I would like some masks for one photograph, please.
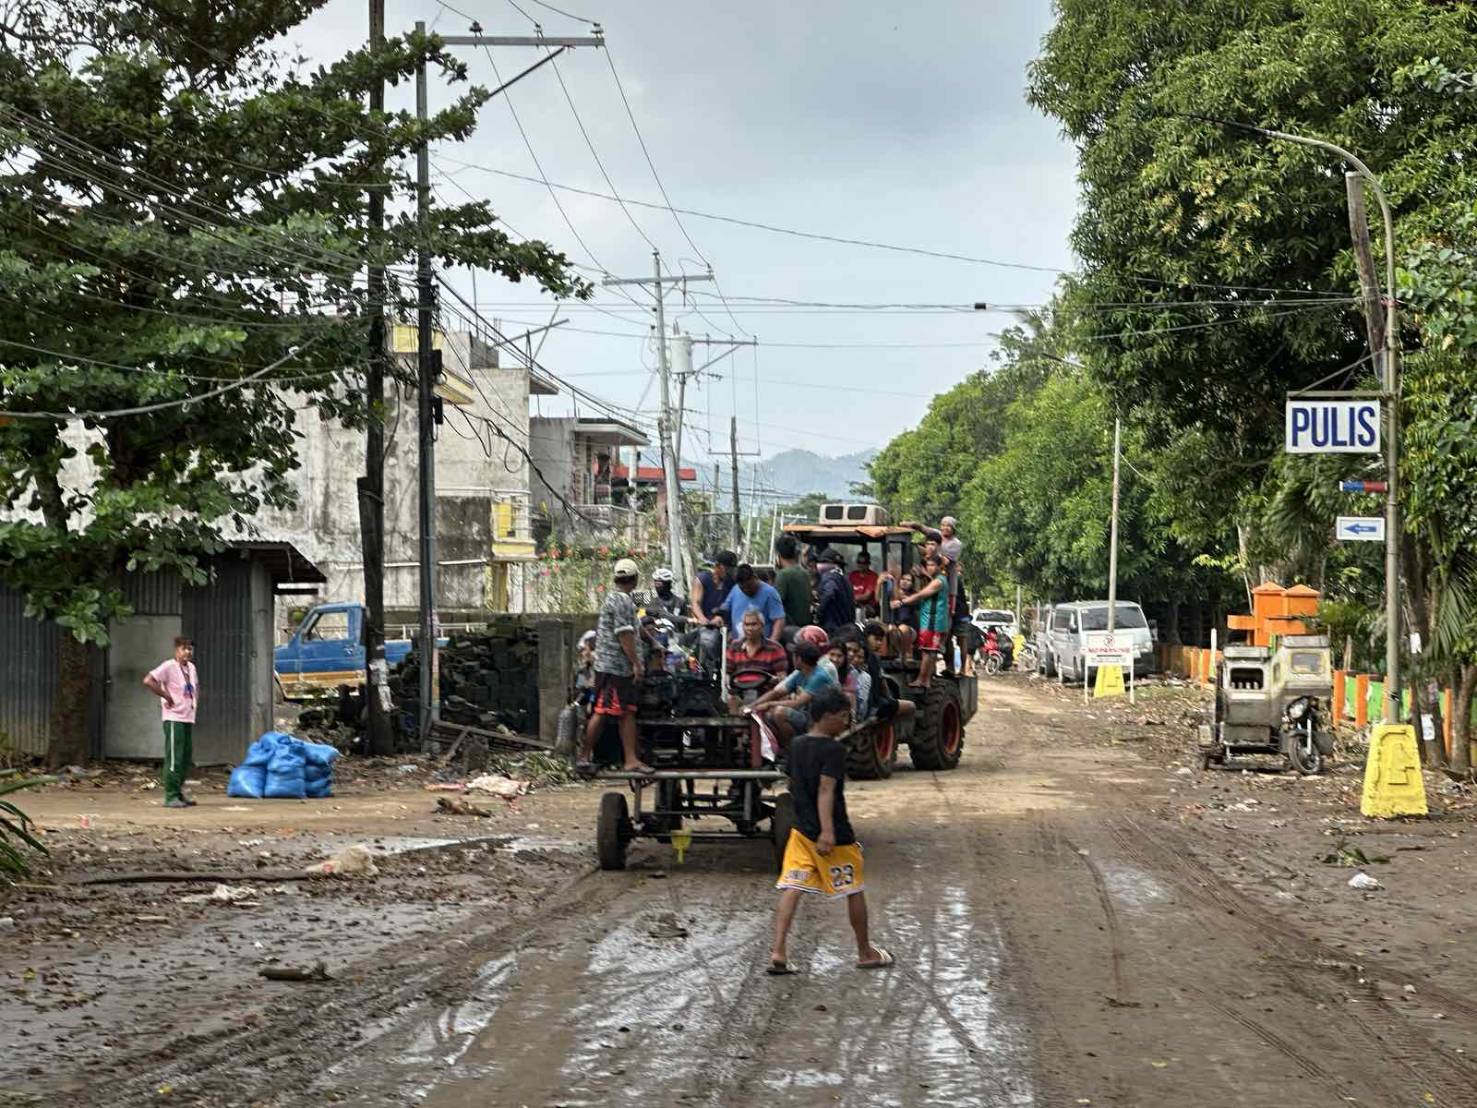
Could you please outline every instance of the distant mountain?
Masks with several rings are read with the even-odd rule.
[[[838,456],[824,456],[805,450],[793,449],[784,451],[756,464],[740,467],[741,479],[740,496],[747,499],[757,479],[760,501],[768,505],[779,504],[813,493],[822,493],[831,498],[845,499],[851,496],[850,484],[869,481],[865,466],[879,452],[874,449]]]

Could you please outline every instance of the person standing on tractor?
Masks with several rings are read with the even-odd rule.
[[[775,543],[776,558],[780,568],[776,576],[775,584],[786,613],[785,626],[779,639],[787,646],[793,641],[797,631],[811,622],[812,591],[810,573],[800,564],[798,540],[789,535],[781,535]]]
[[[943,647],[949,624],[947,579],[938,554],[925,555],[922,565],[925,583],[916,591],[903,595],[892,602],[895,610],[904,606],[916,607],[918,617],[918,646],[921,656],[918,678],[909,687],[925,689],[929,687],[939,654]]]
[[[893,954],[870,941],[862,852],[848,817],[844,793],[846,749],[836,738],[850,726],[851,704],[840,690],[833,687],[818,692],[810,699],[808,732],[793,743],[787,758],[795,818],[776,885],[780,892],[767,974],[778,976],[798,973],[787,957],[787,939],[803,894],[809,893],[846,901],[848,918],[855,936],[858,969],[884,969],[896,963]]]
[[[959,597],[962,582],[961,571],[962,541],[957,534],[957,522],[953,516],[944,516],[940,521],[940,526],[936,529],[914,521],[902,521],[901,526],[910,528],[937,544],[937,552],[943,560],[947,573],[947,623],[944,639],[940,644],[939,650],[944,656],[946,668],[952,668],[952,658],[948,638],[961,616],[967,618],[967,612]],[[972,664],[966,652],[964,660],[965,674],[972,672]]]
[[[911,575],[903,573],[900,559],[894,558],[888,562],[886,572],[879,576],[876,595],[878,618],[885,630],[885,643],[873,646],[874,651],[885,652],[895,659],[905,661],[911,659],[916,639],[916,614],[911,607],[892,604],[893,600],[910,590]]]
[[[699,657],[703,668],[711,673],[717,671],[720,665],[722,646],[722,634],[716,627],[709,625],[733,587],[737,558],[732,551],[723,550],[715,556],[712,569],[699,572],[693,580],[690,601],[690,612],[693,623],[698,629]]]
[[[614,588],[607,593],[598,617],[595,648],[595,693],[593,710],[587,726],[584,744],[576,769],[582,776],[593,776],[596,768],[593,761],[596,744],[608,720],[614,716],[618,723],[626,771],[648,775],[655,771],[640,759],[635,715],[637,710],[637,684],[644,674],[644,661],[638,643],[639,632],[635,606],[631,595],[638,581],[639,569],[633,559],[623,558],[616,562],[613,571]]]
[[[817,622],[830,637],[844,626],[855,624],[856,610],[851,585],[841,571],[844,560],[841,554],[832,548],[821,554],[818,560]]]
[[[763,617],[768,638],[778,640],[783,632],[786,614],[780,595],[774,586],[762,581],[749,563],[738,565],[734,575],[734,585],[713,617],[713,622],[720,626],[723,619],[729,620],[731,642],[743,636],[743,618],[747,611],[757,609]]]

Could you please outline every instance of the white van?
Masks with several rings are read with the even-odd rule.
[[[1065,603],[1053,606],[1046,618],[1038,653],[1038,672],[1049,677],[1061,674],[1068,681],[1093,680],[1096,667],[1090,667],[1085,660],[1087,632],[1108,630],[1108,603],[1103,600]],[[1131,601],[1116,601],[1114,630],[1132,642],[1134,651],[1134,677],[1139,678],[1151,672],[1154,663],[1152,630],[1139,604]]]

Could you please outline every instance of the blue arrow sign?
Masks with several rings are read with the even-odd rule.
[[[1385,520],[1380,517],[1338,517],[1336,524],[1336,538],[1342,541],[1383,541],[1386,535]]]

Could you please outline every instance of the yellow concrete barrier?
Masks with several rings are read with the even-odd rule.
[[[1414,726],[1409,725],[1382,723],[1373,727],[1366,764],[1360,813],[1369,818],[1390,818],[1402,816],[1425,816],[1428,810]]]

